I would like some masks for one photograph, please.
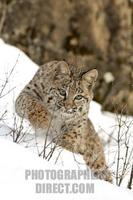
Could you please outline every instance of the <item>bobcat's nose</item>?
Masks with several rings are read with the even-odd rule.
[[[76,112],[77,111],[77,107],[75,107],[77,106],[73,107],[73,112]]]
[[[73,113],[76,112],[77,108],[76,106],[75,106],[71,108],[67,108],[67,112],[69,113]]]
[[[77,107],[73,101],[69,99],[65,101],[65,107],[67,111],[67,112],[71,113],[76,112],[77,108]]]

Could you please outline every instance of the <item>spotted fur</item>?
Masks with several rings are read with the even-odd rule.
[[[20,117],[23,117],[29,120],[33,127],[37,129],[41,129],[45,135],[49,126],[49,138],[56,142],[61,146],[66,149],[75,153],[82,154],[87,166],[89,166],[96,176],[100,178],[112,182],[111,174],[106,164],[103,148],[102,144],[98,135],[95,131],[93,126],[91,122],[88,118],[89,105],[93,97],[93,88],[97,79],[98,73],[95,69],[88,71],[84,73],[80,71],[76,70],[74,66],[71,66],[67,63],[63,61],[53,61],[46,64],[40,68],[33,78],[23,90],[20,94],[16,101],[16,111]]]

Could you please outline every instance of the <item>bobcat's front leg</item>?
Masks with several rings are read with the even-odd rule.
[[[98,135],[95,131],[93,127],[93,126],[89,120],[88,121],[89,124],[88,129],[88,133],[87,133],[84,141],[85,143],[85,147],[84,154],[83,156],[86,163],[91,170],[94,174],[94,175],[100,179],[106,180],[107,181],[112,182],[112,178],[111,173],[109,170],[108,166],[107,166],[104,154],[103,146]]]
[[[28,94],[24,92],[22,92],[17,99],[15,104],[15,108],[17,113],[20,117],[28,119],[31,124],[34,128],[43,128],[41,129],[48,127],[50,115],[48,111],[45,108],[42,103],[42,102]]]

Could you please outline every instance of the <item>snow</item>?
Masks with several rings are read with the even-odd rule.
[[[15,47],[9,45],[4,43],[1,39],[0,41],[0,113],[4,114],[5,110],[7,111],[6,118],[6,125],[12,125],[13,123],[14,103],[15,100],[19,93],[34,75],[38,69],[38,66],[33,62],[21,51]],[[2,87],[5,85],[3,92],[1,92]],[[7,80],[7,84],[5,84],[6,82]]]
[[[35,191],[35,183],[39,181],[31,180],[32,179],[26,180],[24,179],[25,175],[25,170],[28,169],[44,170],[44,168],[48,170],[58,169],[56,166],[52,165],[44,160],[43,160],[32,153],[27,151],[26,149],[16,144],[11,142],[4,139],[0,139],[0,156],[1,160],[0,173],[0,198],[4,200],[13,199],[17,199],[21,200],[26,199],[33,199],[31,200],[38,199],[42,199],[46,197],[47,200],[50,199],[76,199],[86,199],[91,198],[91,200],[96,200],[100,199],[104,200],[108,199],[109,200],[120,198],[126,199],[128,200],[132,199],[133,195],[133,192],[127,191],[127,190],[123,188],[117,187],[109,183],[102,181],[97,181],[99,180],[94,181],[95,187],[94,194],[77,194],[79,195],[73,194],[63,194],[63,198],[61,194],[50,194],[46,196],[46,194],[36,194]],[[78,180],[77,179],[77,183],[82,183],[82,181]],[[47,180],[45,180],[45,184],[46,183],[50,182]],[[83,183],[87,182],[85,179]]]
[[[5,110],[7,111],[0,121],[0,198],[5,200],[10,199],[43,199],[47,194],[36,194],[34,190],[35,185],[35,181],[26,181],[24,178],[25,169],[54,169],[85,170],[86,166],[81,156],[73,154],[65,150],[63,150],[57,148],[49,162],[37,156],[43,150],[44,140],[42,135],[36,135],[28,123],[25,120],[23,124],[24,127],[22,131],[25,135],[17,141],[20,145],[13,143],[13,129],[19,130],[21,122],[19,118],[16,116],[14,108],[14,103],[17,96],[27,83],[32,79],[38,68],[38,66],[33,62],[21,51],[15,47],[5,43],[0,39],[0,119]],[[123,164],[126,151],[124,142],[125,136],[130,136],[129,147],[129,152],[132,152],[133,136],[133,117],[120,116],[106,112],[105,113],[101,112],[101,105],[93,101],[92,101],[89,112],[89,116],[93,123],[96,130],[102,138],[105,145],[105,152],[107,161],[111,168],[112,172],[116,172],[117,162],[117,154],[118,148],[116,140],[117,140],[119,129],[119,124],[121,124],[122,145],[121,150],[120,170],[122,170],[122,164]],[[48,194],[46,199],[60,199],[63,195],[63,199],[70,198],[68,199],[73,199],[78,196],[79,199],[88,199],[88,195],[92,199],[103,199],[124,198],[129,199],[133,198],[133,193],[125,188],[129,179],[130,165],[121,188],[103,181],[95,180],[94,182],[95,186],[95,190],[94,194],[66,194]],[[8,80],[2,93],[1,90],[6,80]],[[109,139],[112,139],[108,146],[106,143]],[[75,182],[81,183],[82,179]],[[130,163],[131,164],[133,159],[131,156]],[[87,180],[83,180],[84,184]],[[45,182],[49,182],[46,179]],[[115,177],[114,182],[115,184]]]
[[[126,187],[129,178],[130,170],[131,166],[133,162],[133,117],[129,116],[119,115],[107,112],[102,112],[101,109],[101,105],[93,101],[89,111],[89,116],[92,121],[94,125],[96,130],[103,140],[103,143],[105,143],[105,149],[106,159],[114,175],[115,176],[117,175],[116,174],[118,154],[119,149],[118,148],[118,135],[119,133],[120,145],[120,152],[119,167],[119,171],[120,175],[122,172],[122,168],[125,160],[125,156],[128,159],[126,160],[130,159],[129,162],[122,185]],[[128,156],[126,156],[127,148],[128,148]],[[108,146],[107,144],[109,139],[110,140],[111,140]],[[131,154],[131,159],[130,156],[130,152]],[[115,181],[115,177],[114,178],[114,183]]]

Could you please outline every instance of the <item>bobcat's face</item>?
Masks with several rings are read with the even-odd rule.
[[[55,112],[60,113],[62,116],[71,118],[78,115],[82,115],[88,113],[89,104],[93,97],[93,88],[98,74],[96,70],[95,69],[87,72],[78,79],[75,79],[69,69],[69,68],[68,64],[63,61],[62,61],[60,62],[59,62],[56,69],[55,70],[55,74],[53,74],[53,78],[51,78],[50,84],[49,93],[47,101],[49,108],[52,108],[54,113]]]

